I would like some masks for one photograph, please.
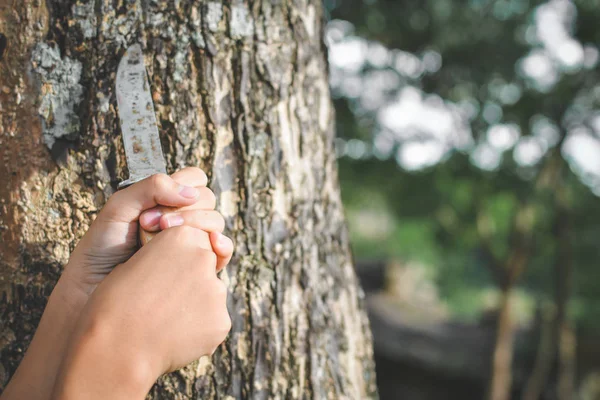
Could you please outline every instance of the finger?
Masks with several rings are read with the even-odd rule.
[[[163,252],[175,247],[179,249],[178,251],[187,254],[194,249],[201,250],[198,254],[210,253],[215,258],[215,266],[217,257],[212,248],[209,233],[189,226],[179,226],[172,229],[164,230],[157,234],[153,240],[148,243],[145,247],[149,245],[156,245],[157,242],[160,243],[165,240],[169,243],[164,246]],[[185,256],[183,253],[180,256]],[[213,270],[209,271],[214,273]]]
[[[210,232],[210,239],[213,250],[217,256],[217,265],[216,270],[218,272],[225,268],[230,261],[232,257],[233,253],[233,242],[231,239],[219,232]]]
[[[122,222],[132,222],[138,219],[142,211],[149,209],[157,205],[169,206],[178,208],[192,205],[197,202],[201,193],[200,189],[189,186],[181,185],[170,177],[164,174],[156,174],[115,193],[109,200],[103,210],[106,217],[110,220]]]
[[[208,187],[198,187],[199,194],[197,201],[194,204],[176,209],[171,207],[158,206],[144,212],[140,216],[140,224],[142,228],[148,231],[153,232],[157,231],[161,229],[159,224],[162,216],[169,213],[185,211],[204,210],[214,210],[216,203],[216,199],[214,194]]]
[[[186,167],[172,174],[171,178],[181,185],[197,187],[206,186],[208,182],[207,174],[199,168],[195,167]]]
[[[167,229],[172,227],[184,225],[203,230],[207,232],[222,232],[225,225],[224,217],[218,212],[213,210],[192,210],[190,211],[179,211],[173,212],[163,215],[160,219],[160,229]]]
[[[171,178],[178,183],[182,185],[197,187],[200,191],[199,200],[191,206],[182,208],[179,210],[192,209],[214,209],[216,201],[214,198],[214,193],[205,187],[208,181],[206,174],[200,169],[196,167],[186,167],[172,174]],[[156,207],[142,213],[140,217],[140,224],[143,229],[149,232],[155,232],[160,229],[159,224],[161,216],[175,209],[167,207]]]

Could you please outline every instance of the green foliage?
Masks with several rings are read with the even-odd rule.
[[[600,208],[594,190],[600,193],[600,178],[575,161],[569,150],[568,140],[584,131],[593,141],[600,138],[600,123],[594,128],[594,117],[600,115],[600,74],[597,66],[600,10],[596,1],[553,2],[552,7],[560,7],[564,30],[585,53],[579,64],[559,59],[562,53],[552,53],[552,43],[536,35],[540,19],[550,3],[542,0],[427,0],[333,0],[328,3],[331,18],[350,21],[353,27],[346,29],[345,36],[362,38],[368,50],[382,45],[388,53],[383,62],[368,51],[360,67],[331,73],[344,79],[363,79],[362,91],[350,92],[342,85],[333,85],[340,144],[357,139],[365,144],[367,151],[354,158],[347,155],[340,158],[340,175],[343,197],[349,217],[354,251],[359,258],[393,258],[419,261],[432,268],[440,293],[456,315],[472,318],[483,308],[483,294],[495,286],[484,249],[488,241],[494,258],[505,261],[518,243],[517,215],[526,208],[530,215],[527,229],[532,239],[532,250],[519,284],[525,296],[542,300],[553,299],[556,282],[554,265],[567,236],[573,268],[573,302],[571,315],[585,329],[600,329],[600,294],[596,282],[600,282],[600,269],[596,265],[600,257]],[[408,143],[426,143],[438,140],[425,130],[407,125],[392,133],[380,115],[409,86],[421,92],[425,103],[445,106],[455,114],[468,110],[465,128],[456,127],[457,134],[467,132],[471,143],[449,147],[436,161],[418,168],[403,168],[401,157],[396,157]],[[377,235],[363,233],[369,212],[388,226]],[[377,99],[364,99],[379,71],[385,83]],[[494,141],[492,128],[499,126],[516,137],[505,143]],[[417,59],[424,70],[412,75],[401,68]],[[532,160],[520,155],[527,146],[535,145],[542,149]],[[560,209],[567,209],[569,224],[557,227]],[[547,67],[547,73],[537,76],[527,69],[527,62],[540,68]],[[379,153],[377,142],[382,138],[388,141],[386,153]],[[482,149],[493,152],[492,162],[485,165]],[[532,57],[542,54],[548,64]]]

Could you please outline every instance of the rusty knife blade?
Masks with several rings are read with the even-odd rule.
[[[129,179],[120,183],[118,188],[122,188],[141,180],[156,173],[166,173],[166,167],[159,136],[158,128],[144,61],[141,45],[136,44],[129,47],[119,63],[116,80],[116,90],[119,118],[129,172]]]

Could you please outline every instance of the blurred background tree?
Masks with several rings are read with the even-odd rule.
[[[600,333],[600,270],[596,265],[600,257],[600,211],[597,206],[600,193],[600,72],[598,68],[600,35],[600,2],[596,0],[325,0],[330,18],[325,34],[331,67],[330,81],[336,104],[341,180],[355,256],[365,269],[384,263],[385,290],[369,295],[376,345],[381,365],[419,366],[442,385],[449,379],[462,382],[444,395],[401,382],[407,374],[378,371],[382,397],[414,399],[436,398],[541,399],[600,398],[600,344],[594,344]],[[386,343],[396,340],[400,347],[415,344],[402,336],[407,328],[424,338],[424,326],[436,327],[437,339],[420,349],[424,353],[438,345],[443,358],[445,342],[455,331],[442,329],[459,326],[463,332],[489,332],[490,342],[482,345],[485,370],[468,374],[467,361],[442,367],[421,354],[391,356]],[[405,322],[396,326],[398,332],[379,333],[376,315],[382,303],[393,304],[394,313]],[[469,352],[474,344],[458,336],[458,350]],[[457,392],[471,385],[470,397],[457,397]],[[407,315],[419,315],[407,322]]]

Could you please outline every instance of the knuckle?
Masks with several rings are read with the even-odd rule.
[[[217,212],[216,215],[217,213],[216,221],[217,219],[217,229],[219,232],[223,232],[225,228],[225,219],[221,214]]]
[[[212,339],[211,354],[215,352],[219,347],[226,339],[232,328],[232,321],[230,315],[225,308],[224,311],[218,316],[216,322],[213,326],[212,335]]]
[[[216,196],[212,190],[206,187],[204,187],[202,192],[202,196],[208,204],[209,208],[215,208],[216,204]]]
[[[216,322],[214,326],[214,335],[215,341],[217,346],[225,340],[227,336],[230,332],[232,328],[232,321],[230,316],[225,306],[218,316]]]
[[[181,170],[181,171],[188,173],[196,179],[201,182],[200,185],[206,185],[208,181],[208,179],[207,175],[203,170],[198,167],[186,167]]]
[[[192,241],[195,233],[195,229],[188,226],[183,225],[164,230],[164,234],[169,236],[173,238],[176,242],[181,243],[187,244]]]
[[[152,186],[155,190],[159,191],[166,188],[168,185],[170,178],[165,174],[161,173],[150,176],[150,181]]]
[[[231,330],[232,326],[232,322],[229,313],[225,312],[225,314],[223,318],[221,323],[220,330],[224,340]]]
[[[215,337],[215,341],[212,346],[211,346],[209,355],[212,357],[223,343],[225,338],[221,338],[220,340],[216,340],[216,338]]]
[[[194,171],[198,176],[200,180],[201,180],[205,183],[207,183],[208,179],[207,174],[201,169],[197,167],[193,167]]]
[[[212,352],[216,351],[221,344],[225,341],[232,328],[232,320],[228,311],[225,301],[222,301],[215,311],[214,318],[214,323],[211,328],[211,335],[212,339],[211,348]],[[224,288],[218,290],[227,290],[224,284],[222,282],[216,286]]]
[[[225,225],[225,219],[219,211],[213,210],[208,211],[203,211],[197,218],[203,218],[209,222],[210,229],[216,231],[223,232]]]

